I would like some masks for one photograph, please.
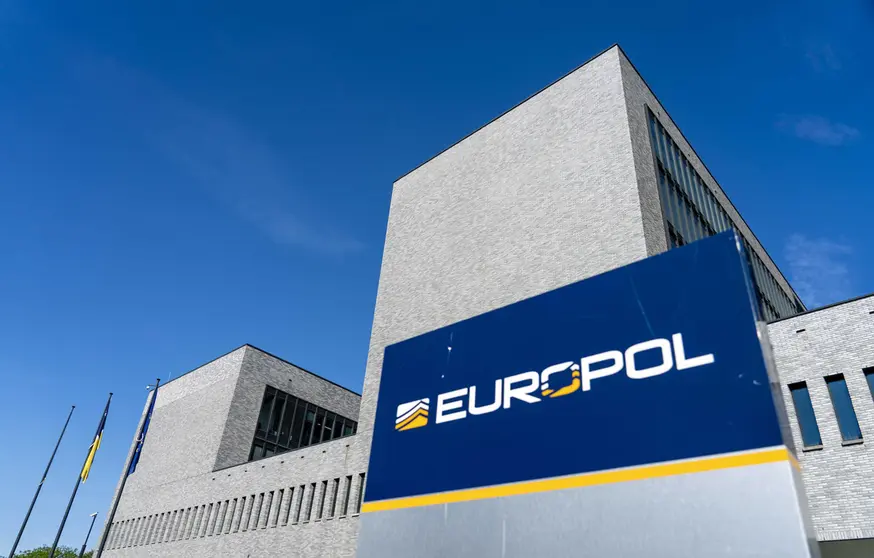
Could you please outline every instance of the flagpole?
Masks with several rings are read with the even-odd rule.
[[[93,558],[101,558],[120,500],[128,478],[133,460],[137,453],[137,448],[135,447],[133,452],[130,453],[125,465],[124,473],[111,509],[105,523],[104,531],[101,535],[99,546]],[[145,429],[149,422],[149,414],[158,392],[158,388],[160,384],[160,377],[156,382],[155,389],[152,395],[152,400],[147,408],[146,415],[140,428],[137,436],[138,444],[142,443],[142,439]]]
[[[38,485],[29,508],[26,514],[20,529],[7,558],[13,558],[17,549],[19,543],[27,524],[42,487],[47,478],[48,473],[72,415],[76,405],[73,405],[69,413],[61,433],[58,439],[47,465],[41,480]]]
[[[82,480],[82,472],[80,471],[73,491],[69,501],[49,554],[49,558],[54,558],[57,547],[72,505]],[[109,408],[113,393],[110,393],[105,408],[94,437],[84,464],[82,470],[88,465],[89,458],[93,460],[91,453],[91,448],[97,441],[99,435],[101,434]]]
[[[78,558],[83,558],[84,556],[88,541],[88,540],[93,529],[94,523],[98,514],[99,513],[94,513],[90,515],[91,519],[91,523],[80,551]]]

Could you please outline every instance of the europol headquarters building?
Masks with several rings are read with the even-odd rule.
[[[105,557],[335,557],[359,555],[369,524],[367,487],[377,490],[377,470],[368,471],[386,347],[633,264],[688,252],[723,232],[733,230],[743,253],[765,354],[774,364],[769,378],[783,417],[788,418],[787,445],[797,457],[803,489],[800,496],[814,550],[826,557],[874,557],[874,413],[874,295],[815,309],[807,308],[621,48],[613,46],[395,181],[362,396],[253,346],[245,345],[161,386],[136,472],[128,477],[112,522],[104,527]],[[390,402],[389,414],[396,431],[437,429],[461,404],[433,398]],[[493,546],[483,547],[478,556],[515,556],[504,525]],[[585,450],[587,425],[558,422],[542,428],[566,432]],[[694,556],[777,556],[713,548]],[[412,469],[429,455],[394,455],[390,458]],[[657,495],[670,505],[682,505],[680,486]],[[619,454],[634,440],[617,437],[610,442]],[[503,468],[508,463],[469,463],[460,468]],[[662,556],[660,551],[614,553],[615,556]],[[675,335],[673,346],[679,368],[684,348]],[[770,485],[761,482],[753,490],[768,498]],[[674,539],[698,536],[678,528]],[[417,526],[397,524],[415,538]],[[741,529],[727,520],[723,530]],[[578,550],[580,556],[609,555]],[[432,556],[425,550],[404,555]],[[417,375],[414,364],[403,373]],[[695,515],[707,514],[706,502]]]

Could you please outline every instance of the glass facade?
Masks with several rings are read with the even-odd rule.
[[[652,112],[648,111],[651,140],[656,159],[659,191],[670,249],[675,248],[718,233],[734,228],[733,222],[687,159]],[[779,285],[764,263],[753,250],[746,239],[740,235],[743,240],[749,266],[753,276],[761,313],[765,320],[770,321],[791,316],[805,309],[800,301],[789,296]]]
[[[328,441],[357,433],[357,423],[349,419],[267,385],[260,411],[253,443],[249,458],[250,461],[268,457],[291,450]]]

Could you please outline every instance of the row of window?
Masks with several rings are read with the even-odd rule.
[[[844,443],[861,443],[863,438],[851,397],[843,373],[824,378],[835,413],[842,439]],[[815,412],[806,381],[788,385],[796,413],[803,445],[807,449],[822,447],[822,440]],[[863,369],[872,397],[874,397],[874,367]]]
[[[733,228],[734,224],[700,176],[653,114],[649,111],[649,126],[653,148],[656,155],[659,190],[670,247],[675,248]],[[745,246],[748,262],[756,284],[756,292],[764,319],[768,321],[791,316],[803,310],[803,305],[796,299],[791,298],[780,286],[765,265],[746,240],[741,234]]]
[[[253,443],[249,457],[250,461],[268,457],[291,450],[328,441],[357,433],[357,423],[349,419],[267,385],[262,402]]]
[[[281,527],[337,518],[342,518],[360,513],[366,473],[357,475],[357,486],[353,486],[353,476],[340,477],[221,501],[115,522],[111,525],[107,542],[107,549],[118,549],[230,534],[261,529]]]

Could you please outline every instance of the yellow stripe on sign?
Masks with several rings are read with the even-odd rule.
[[[792,454],[785,448],[779,448],[675,462],[583,474],[572,476],[479,488],[363,503],[362,513],[382,511],[519,495],[632,481],[725,469],[794,460]]]

